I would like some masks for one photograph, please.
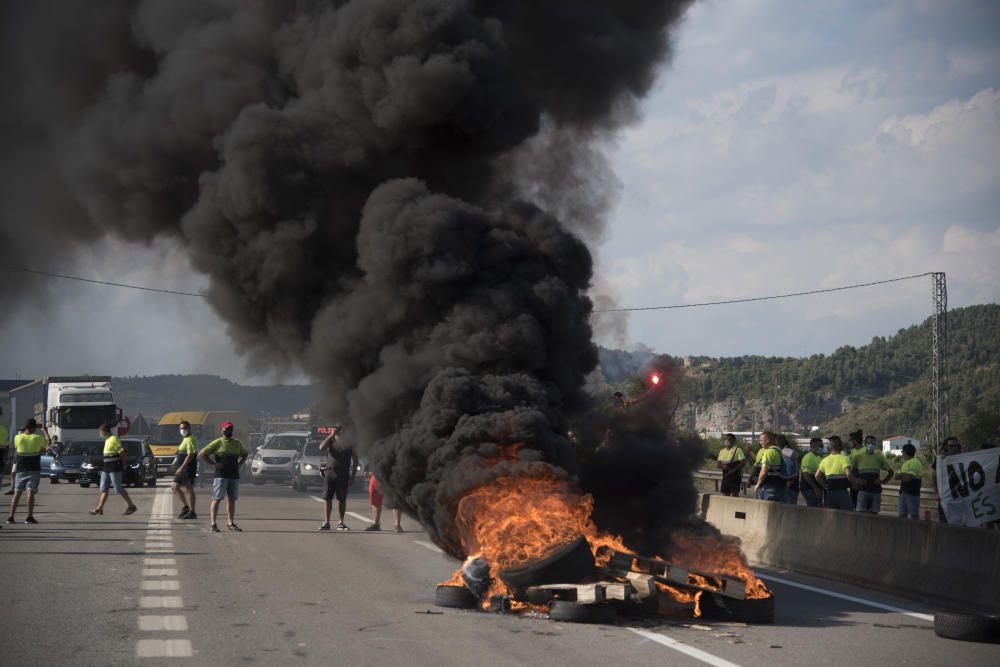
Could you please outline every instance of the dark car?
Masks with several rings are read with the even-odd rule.
[[[72,441],[65,444],[60,454],[54,458],[50,468],[53,480],[66,480],[72,482],[79,481],[83,475],[82,464],[91,457],[91,454],[103,451],[103,441],[94,440],[90,441]]]
[[[123,476],[122,481],[125,486],[156,486],[157,472],[157,463],[150,447],[148,438],[122,437],[121,442],[125,450],[126,458],[126,465]],[[103,443],[100,443],[100,448],[91,452],[89,458],[84,461],[81,466],[80,486],[86,488],[92,484],[99,484],[101,473],[103,469]]]

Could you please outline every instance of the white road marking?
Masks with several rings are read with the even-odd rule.
[[[354,512],[348,511],[345,514],[360,520],[360,521],[371,524],[372,522],[370,518],[364,516]]]
[[[178,570],[175,568],[159,568],[157,569],[145,569],[142,574],[143,578],[148,578],[162,576],[178,577]]]
[[[169,536],[172,532],[169,530],[155,530],[151,529],[147,531],[147,536]]]
[[[321,503],[325,502],[323,498],[315,496],[310,496],[312,499]]]
[[[138,616],[138,622],[139,630],[145,632],[175,631],[182,632],[189,629],[186,617],[182,615],[160,616],[147,616]]]
[[[173,566],[177,564],[176,559],[174,558],[144,558],[144,564],[146,567],[167,566]]]
[[[183,599],[179,596],[145,596],[139,598],[139,606],[144,609],[161,608],[183,608]]]
[[[760,579],[794,587],[824,595],[887,611],[898,613],[929,622],[934,622],[934,615],[915,612],[891,605],[881,603],[816,587],[769,575],[757,574]]]
[[[431,543],[424,541],[414,540],[414,544],[415,543],[423,547],[438,553],[443,554],[446,553],[435,545]]]
[[[631,631],[645,638],[677,651],[695,659],[715,667],[740,667],[736,664],[706,652],[683,643],[661,634],[642,629],[634,628],[627,628]]]
[[[174,658],[187,657],[193,657],[193,650],[190,640],[186,639],[170,639],[166,640],[156,639],[140,639],[137,644],[137,657],[142,658],[170,657]]]
[[[145,591],[176,591],[180,590],[179,580],[159,580],[151,579],[149,580],[142,580],[140,588]]]

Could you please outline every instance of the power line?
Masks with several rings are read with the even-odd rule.
[[[880,285],[920,278],[932,275],[931,271],[924,273],[888,279],[879,281],[829,288],[777,295],[736,299],[689,304],[679,304],[659,306],[601,309],[595,309],[593,313],[624,312],[630,312],[660,310],[701,307],[763,301],[819,294],[860,288]]]
[[[170,294],[195,297],[204,298],[203,294],[142,286],[103,281],[42,271],[15,266],[10,265],[0,264],[0,269],[34,274],[63,279],[115,287]]]

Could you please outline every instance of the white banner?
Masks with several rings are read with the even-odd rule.
[[[1000,519],[1000,449],[988,449],[954,455],[938,459],[936,472],[939,492],[943,509],[949,524],[972,526],[977,526]]]

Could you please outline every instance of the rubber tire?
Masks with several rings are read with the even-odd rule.
[[[569,543],[559,548],[546,558],[500,572],[499,577],[509,589],[522,590],[532,586],[557,583],[578,583],[595,572],[595,561],[588,541],[581,535]]]
[[[700,607],[704,618],[714,620],[744,622],[750,624],[770,624],[774,623],[775,605],[775,600],[773,595],[767,598],[747,599],[735,599],[717,593],[705,592],[700,599]]]
[[[659,595],[653,595],[644,599],[627,602],[618,606],[618,611],[619,615],[629,617],[656,616],[659,610]]]
[[[583,605],[572,602],[555,600],[549,604],[549,617],[551,621],[614,625],[618,612],[616,605],[604,604]]]
[[[464,586],[438,585],[435,591],[435,598],[434,602],[436,606],[459,609],[477,609],[479,606],[479,602],[472,592]]]
[[[945,612],[937,612],[934,616],[934,631],[937,636],[956,640],[999,644],[1000,640],[1000,615],[994,614],[976,614]]]
[[[54,477],[50,477],[50,483],[53,484],[59,484],[59,479]]]

